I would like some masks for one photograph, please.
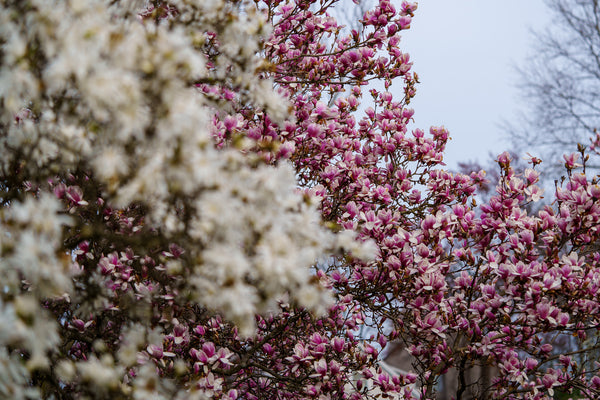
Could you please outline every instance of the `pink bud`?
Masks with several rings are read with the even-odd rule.
[[[535,359],[531,358],[527,358],[525,362],[525,366],[528,370],[532,370],[536,368],[538,364],[538,361]]]

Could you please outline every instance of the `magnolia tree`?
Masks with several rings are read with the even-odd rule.
[[[448,132],[442,128],[408,131],[413,113],[408,107],[416,82],[408,56],[400,50],[400,32],[409,28],[416,4],[382,0],[347,29],[332,17],[349,5],[335,0],[255,1],[1,0],[0,19],[0,241],[2,284],[0,295],[0,398],[45,399],[370,398],[436,399],[440,378],[455,370],[454,398],[551,399],[558,391],[589,399],[600,396],[597,332],[600,322],[600,185],[580,169],[586,158],[566,157],[567,176],[553,203],[531,216],[526,207],[541,198],[536,169],[515,172],[506,153],[497,158],[501,173],[495,195],[478,207],[473,200],[484,173],[452,174],[441,163]],[[412,363],[391,376],[379,366],[380,351],[392,342],[410,352]],[[474,378],[474,369],[487,369],[485,378]],[[382,90],[369,89],[378,80]]]

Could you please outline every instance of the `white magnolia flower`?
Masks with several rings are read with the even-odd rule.
[[[177,266],[177,273],[191,275],[181,293],[190,294],[199,304],[222,313],[224,317],[238,323],[244,335],[253,332],[255,314],[269,312],[283,296],[320,313],[328,295],[312,283],[311,267],[337,245],[334,235],[322,227],[316,204],[308,204],[297,188],[293,167],[284,163],[275,166],[263,165],[249,152],[243,153],[230,148],[216,149],[211,136],[213,121],[232,107],[206,94],[195,85],[201,80],[225,87],[236,86],[240,102],[265,112],[277,123],[289,118],[288,105],[271,82],[257,74],[263,38],[270,34],[264,17],[254,4],[217,1],[177,0],[172,2],[178,11],[167,24],[136,17],[132,11],[147,4],[142,1],[109,2],[104,0],[32,0],[24,16],[12,5],[0,9],[0,39],[9,55],[0,59],[0,99],[6,110],[0,117],[8,132],[0,137],[0,159],[4,167],[16,162],[40,182],[57,175],[67,176],[76,169],[86,167],[111,206],[126,207],[135,202],[145,205],[144,226],[158,231],[168,240],[182,240],[192,264]],[[59,214],[58,202],[43,194],[39,199],[11,205],[5,221],[19,225],[8,239],[15,250],[0,261],[0,270],[10,277],[13,290],[20,272],[24,275],[38,298],[70,291],[69,255],[56,254],[67,219]],[[98,359],[77,366],[77,371],[90,380],[114,385],[113,367]],[[93,313],[107,305],[106,277],[91,274],[103,292],[94,301],[81,305],[77,313]],[[209,32],[217,34],[219,46],[209,63],[202,49]],[[31,113],[16,124],[14,115],[25,107]],[[371,252],[360,246],[351,249],[357,256],[368,257]],[[131,362],[135,346],[131,347],[122,362]],[[18,57],[25,51],[36,51],[31,57]],[[31,157],[17,159],[21,153],[10,149],[18,149]],[[96,378],[91,371],[96,367],[100,369]]]

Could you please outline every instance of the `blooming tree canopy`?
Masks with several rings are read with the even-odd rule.
[[[501,174],[495,195],[478,207],[474,195],[485,174],[460,175],[444,170],[443,153],[449,133],[443,128],[408,131],[414,113],[408,106],[418,80],[400,46],[400,32],[409,28],[417,4],[381,0],[350,28],[340,25],[335,18],[348,4],[334,0],[248,1],[0,0],[0,270],[3,278],[0,296],[0,398],[97,399],[318,398],[355,399],[372,398],[435,399],[440,377],[457,370],[456,398],[549,399],[558,391],[589,399],[600,396],[597,332],[600,321],[600,185],[584,173],[585,156],[565,155],[566,179],[556,191],[556,201],[535,214],[526,212],[528,204],[542,197],[535,168],[515,172],[506,153],[497,157]],[[413,361],[403,372],[389,375],[378,362],[389,341],[409,351]],[[489,369],[486,378],[471,378],[476,368]]]

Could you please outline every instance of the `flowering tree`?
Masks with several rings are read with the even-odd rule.
[[[0,14],[1,268],[0,395],[10,398],[193,398],[435,398],[438,379],[452,369],[458,374],[454,397],[550,399],[556,389],[595,399],[600,393],[595,336],[600,320],[599,185],[580,172],[576,155],[566,157],[568,177],[552,205],[531,216],[523,209],[541,197],[535,169],[515,172],[506,153],[498,157],[501,173],[496,195],[477,208],[473,196],[484,174],[456,175],[442,169],[447,130],[407,131],[414,111],[408,108],[416,82],[408,56],[399,49],[401,31],[408,28],[417,5],[381,0],[351,28],[339,26],[334,16],[338,1],[214,1],[2,0]],[[405,373],[388,376],[377,364],[379,352],[391,340],[406,348],[415,361]],[[471,379],[470,370],[484,366],[494,372],[486,379]],[[392,83],[401,85],[403,96],[396,98],[389,92]],[[358,334],[360,326],[370,326],[371,337]],[[372,81],[382,82],[384,90],[367,89]]]

